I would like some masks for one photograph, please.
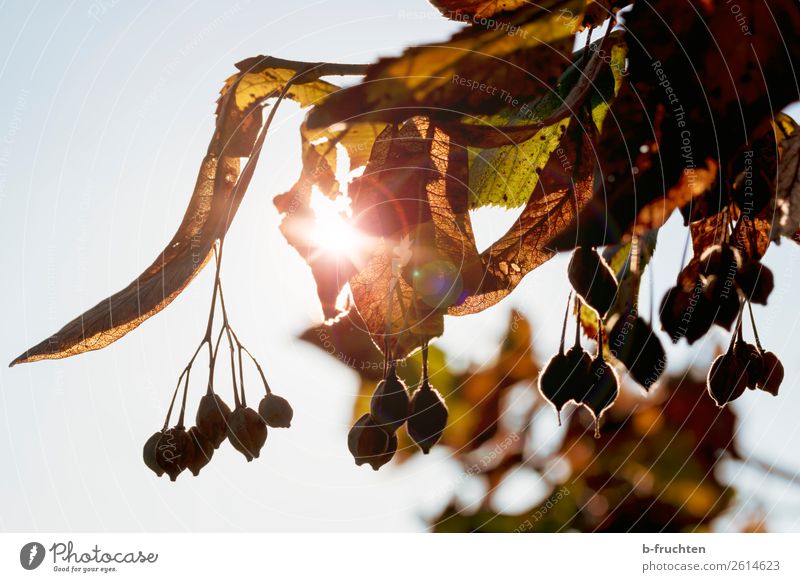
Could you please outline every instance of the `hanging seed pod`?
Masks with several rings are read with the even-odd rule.
[[[756,346],[739,339],[734,346],[734,352],[739,361],[745,365],[745,371],[747,378],[746,387],[755,390],[758,382],[761,378],[763,373],[763,358]]]
[[[606,262],[594,249],[587,247],[576,247],[571,258],[568,269],[568,278],[576,292],[582,297],[585,302],[599,313],[601,317],[605,316],[613,304],[618,290],[618,284],[615,276]]]
[[[689,290],[679,287],[673,287],[668,290],[663,299],[660,308],[660,320],[663,328],[669,335],[673,343],[677,343],[684,336],[690,345],[705,335],[711,327],[714,321],[715,310],[703,292],[702,282],[698,282],[696,286]]]
[[[729,402],[741,396],[746,389],[748,378],[746,367],[747,362],[740,359],[734,351],[733,337],[727,352],[717,357],[712,364],[707,377],[707,388],[710,395],[718,406],[722,407]]]
[[[386,378],[379,382],[373,394],[370,405],[370,413],[374,422],[388,433],[394,432],[408,419],[410,402],[405,384],[397,375],[394,363],[391,363]]]
[[[767,351],[761,352],[762,364],[762,373],[756,385],[758,389],[768,392],[774,396],[778,395],[779,388],[784,378],[784,368],[779,358],[773,352]]]
[[[612,406],[619,393],[619,383],[615,371],[605,360],[603,354],[603,331],[601,326],[598,331],[598,354],[592,361],[589,370],[589,379],[591,383],[588,387],[582,402],[592,413],[595,419],[595,437],[599,439],[599,424],[605,411]]]
[[[646,389],[650,388],[658,379],[666,368],[666,355],[660,340],[650,326],[632,310],[626,310],[620,316],[609,333],[609,349],[616,359],[623,363],[628,370],[631,377]]]
[[[293,409],[287,400],[282,397],[269,392],[264,396],[259,405],[259,413],[269,427],[276,428],[289,428],[293,417]]]
[[[766,305],[769,296],[772,292],[774,288],[774,276],[771,270],[756,260],[750,260],[745,263],[736,275],[736,282],[743,294],[746,300],[757,304]]]
[[[376,456],[371,457],[367,462],[376,471],[378,470],[392,459],[396,452],[398,447],[398,441],[396,433],[388,434],[388,444],[386,450],[382,453]]]
[[[201,469],[209,463],[213,455],[215,449],[212,441],[207,437],[195,426],[189,429],[187,433],[192,441],[193,445],[192,450],[192,454],[188,460],[187,467],[195,477],[198,475]]]
[[[741,255],[737,249],[726,243],[721,245],[719,244],[710,246],[704,250],[700,257],[700,273],[706,276],[714,276],[724,279],[728,279],[732,282],[742,263]]]
[[[740,301],[737,288],[732,279],[723,280],[715,276],[707,277],[704,289],[704,295],[710,308],[713,313],[713,322],[726,330],[730,330],[738,317],[740,306]]]
[[[143,448],[143,458],[145,465],[155,473],[159,477],[163,475],[164,471],[157,462],[157,449],[159,441],[163,435],[163,431],[158,431],[151,436],[146,442]]]
[[[255,410],[240,404],[230,415],[228,419],[227,436],[234,448],[243,454],[248,462],[259,457],[260,452],[267,438],[267,426],[264,421]]]
[[[407,433],[420,448],[424,454],[428,454],[430,450],[440,439],[447,424],[448,410],[444,400],[439,392],[431,387],[426,378],[420,387],[414,394],[410,403],[410,412],[407,424]]]
[[[381,456],[390,451],[390,436],[378,426],[368,413],[361,416],[352,427],[348,435],[348,447],[355,460],[356,465],[360,466],[368,462],[375,468],[375,464],[378,464],[378,468],[383,464]]]
[[[164,431],[156,446],[156,461],[159,467],[169,476],[171,481],[175,481],[180,473],[187,468],[190,459],[193,453],[193,443],[186,431],[183,427],[177,426]]]
[[[539,376],[538,387],[543,398],[552,404],[557,413],[559,425],[561,425],[561,410],[574,396],[568,392],[567,383],[573,370],[572,361],[563,353],[556,353],[550,360],[541,372]]]
[[[572,347],[566,352],[566,356],[570,373],[566,383],[566,391],[571,400],[576,403],[580,404],[585,396],[588,388],[592,382],[590,369],[592,364],[592,358],[589,353],[582,348],[580,341],[580,303],[578,299],[576,303],[576,327],[574,343]]]
[[[231,412],[230,408],[227,405],[217,394],[210,390],[200,400],[196,416],[196,425],[199,431],[203,433],[211,442],[216,450],[227,436],[227,422]]]
[[[565,355],[566,356],[570,373],[566,383],[566,391],[571,400],[580,403],[586,393],[588,387],[591,383],[591,373],[592,357],[579,345],[575,345],[568,350]]]
[[[538,384],[539,390],[543,398],[552,404],[557,413],[559,427],[561,423],[561,411],[568,402],[581,399],[585,387],[584,383],[591,360],[590,356],[580,347],[580,322],[576,326],[575,345],[564,354],[565,337],[567,322],[572,294],[570,293],[568,300],[563,322],[561,339],[559,350],[550,360],[540,373]]]

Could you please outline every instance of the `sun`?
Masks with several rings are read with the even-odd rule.
[[[315,216],[314,223],[309,234],[310,243],[322,252],[341,256],[352,257],[357,256],[366,244],[366,237],[361,233],[350,223],[349,218],[350,211],[349,200],[345,195],[332,199],[321,193],[318,189],[314,188],[311,199],[310,204]]]

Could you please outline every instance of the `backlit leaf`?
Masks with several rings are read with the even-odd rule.
[[[410,48],[400,57],[383,59],[370,67],[362,83],[334,94],[312,112],[308,122],[311,127],[324,127],[340,122],[366,121],[400,121],[416,115],[443,116],[484,113],[489,115],[506,107],[508,98],[516,99],[520,104],[545,94],[571,60],[573,31],[569,21],[560,16],[563,9],[579,14],[583,5],[582,0],[548,0],[542,3],[529,5],[500,19],[491,27],[471,27],[457,34],[447,42]]]

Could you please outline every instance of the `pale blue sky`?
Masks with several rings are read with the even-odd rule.
[[[0,361],[8,361],[98,300],[128,283],[156,256],[179,223],[213,126],[214,99],[236,61],[259,53],[304,60],[368,62],[414,43],[445,38],[460,26],[442,19],[424,0],[370,0],[237,2],[143,2],[104,0],[51,3],[0,0],[0,245],[6,276],[0,290]],[[0,530],[165,531],[419,530],[419,512],[433,508],[460,480],[452,462],[441,452],[399,468],[388,467],[377,473],[354,466],[344,443],[357,382],[355,374],[292,337],[319,318],[309,272],[279,233],[271,198],[291,186],[299,170],[298,109],[290,104],[278,116],[257,173],[227,240],[223,274],[232,322],[243,341],[261,358],[274,389],[291,399],[296,411],[292,430],[272,430],[261,458],[249,464],[225,443],[199,478],[157,479],[141,463],[141,444],[160,427],[176,377],[202,334],[210,295],[212,271],[205,272],[165,311],[108,349],[65,360],[0,369]],[[800,410],[798,312],[791,301],[800,282],[794,246],[771,249],[765,262],[775,270],[778,288],[761,320],[763,343],[781,355],[788,371],[780,399],[750,393],[735,405],[744,416],[743,437],[746,449],[800,470],[800,434],[795,411]],[[513,303],[531,317],[536,330],[537,351],[546,358],[556,345],[562,301],[567,292],[564,256],[540,268],[502,305],[480,315],[449,320],[442,344],[459,362],[491,360]],[[750,474],[741,484],[747,509],[761,502],[777,529],[800,530],[800,489]],[[669,285],[679,261],[684,234],[674,223],[668,232],[675,248],[658,251],[655,284],[661,291]],[[475,222],[484,245],[514,218],[501,212],[485,212]],[[717,337],[692,350],[683,345],[669,352],[674,362],[707,361]],[[190,410],[203,389],[199,383],[190,399]]]

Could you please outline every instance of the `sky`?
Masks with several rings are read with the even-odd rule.
[[[369,62],[415,43],[445,39],[462,25],[444,20],[425,0],[383,0],[134,2],[129,0],[79,0],[57,3],[0,0],[0,252],[6,275],[0,288],[0,360],[9,361],[109,294],[125,286],[155,258],[180,222],[213,127],[214,102],[220,87],[239,60],[261,54],[308,61]],[[286,103],[277,116],[254,179],[227,238],[222,274],[230,318],[240,338],[262,362],[273,389],[293,402],[295,417],[291,430],[271,430],[260,459],[250,463],[225,443],[198,478],[158,479],[141,463],[141,445],[162,423],[176,379],[204,332],[213,276],[211,268],[202,273],[170,307],[107,349],[63,360],[0,369],[0,531],[417,531],[462,480],[455,463],[443,451],[377,472],[355,467],[345,444],[358,383],[355,373],[293,337],[322,319],[309,270],[280,234],[271,197],[288,189],[299,174],[299,107]],[[794,247],[786,243],[770,250],[764,262],[776,272],[777,286],[768,309],[756,308],[763,343],[782,357],[787,373],[780,398],[750,393],[734,405],[741,414],[744,451],[800,472],[800,431],[795,411],[800,410],[798,311],[791,301],[800,282]],[[552,309],[553,297],[567,297],[566,256],[557,257],[530,275],[503,304],[475,316],[447,318],[445,336],[437,342],[457,365],[491,362],[513,306],[532,319],[537,353],[544,359],[556,348],[562,308]],[[800,487],[731,465],[724,473],[739,485],[744,512],[759,506],[776,530],[800,531]],[[682,244],[658,247],[653,269],[658,298],[671,283],[679,266]],[[706,366],[723,334],[717,332],[699,346],[670,348],[670,362],[676,371],[694,362]],[[474,216],[479,245],[485,246],[514,221],[514,213],[489,210]],[[512,509],[530,497],[533,489],[513,490],[499,501]],[[667,240],[684,240],[685,232],[674,218],[665,229]],[[194,384],[188,408],[193,410],[205,386]]]

